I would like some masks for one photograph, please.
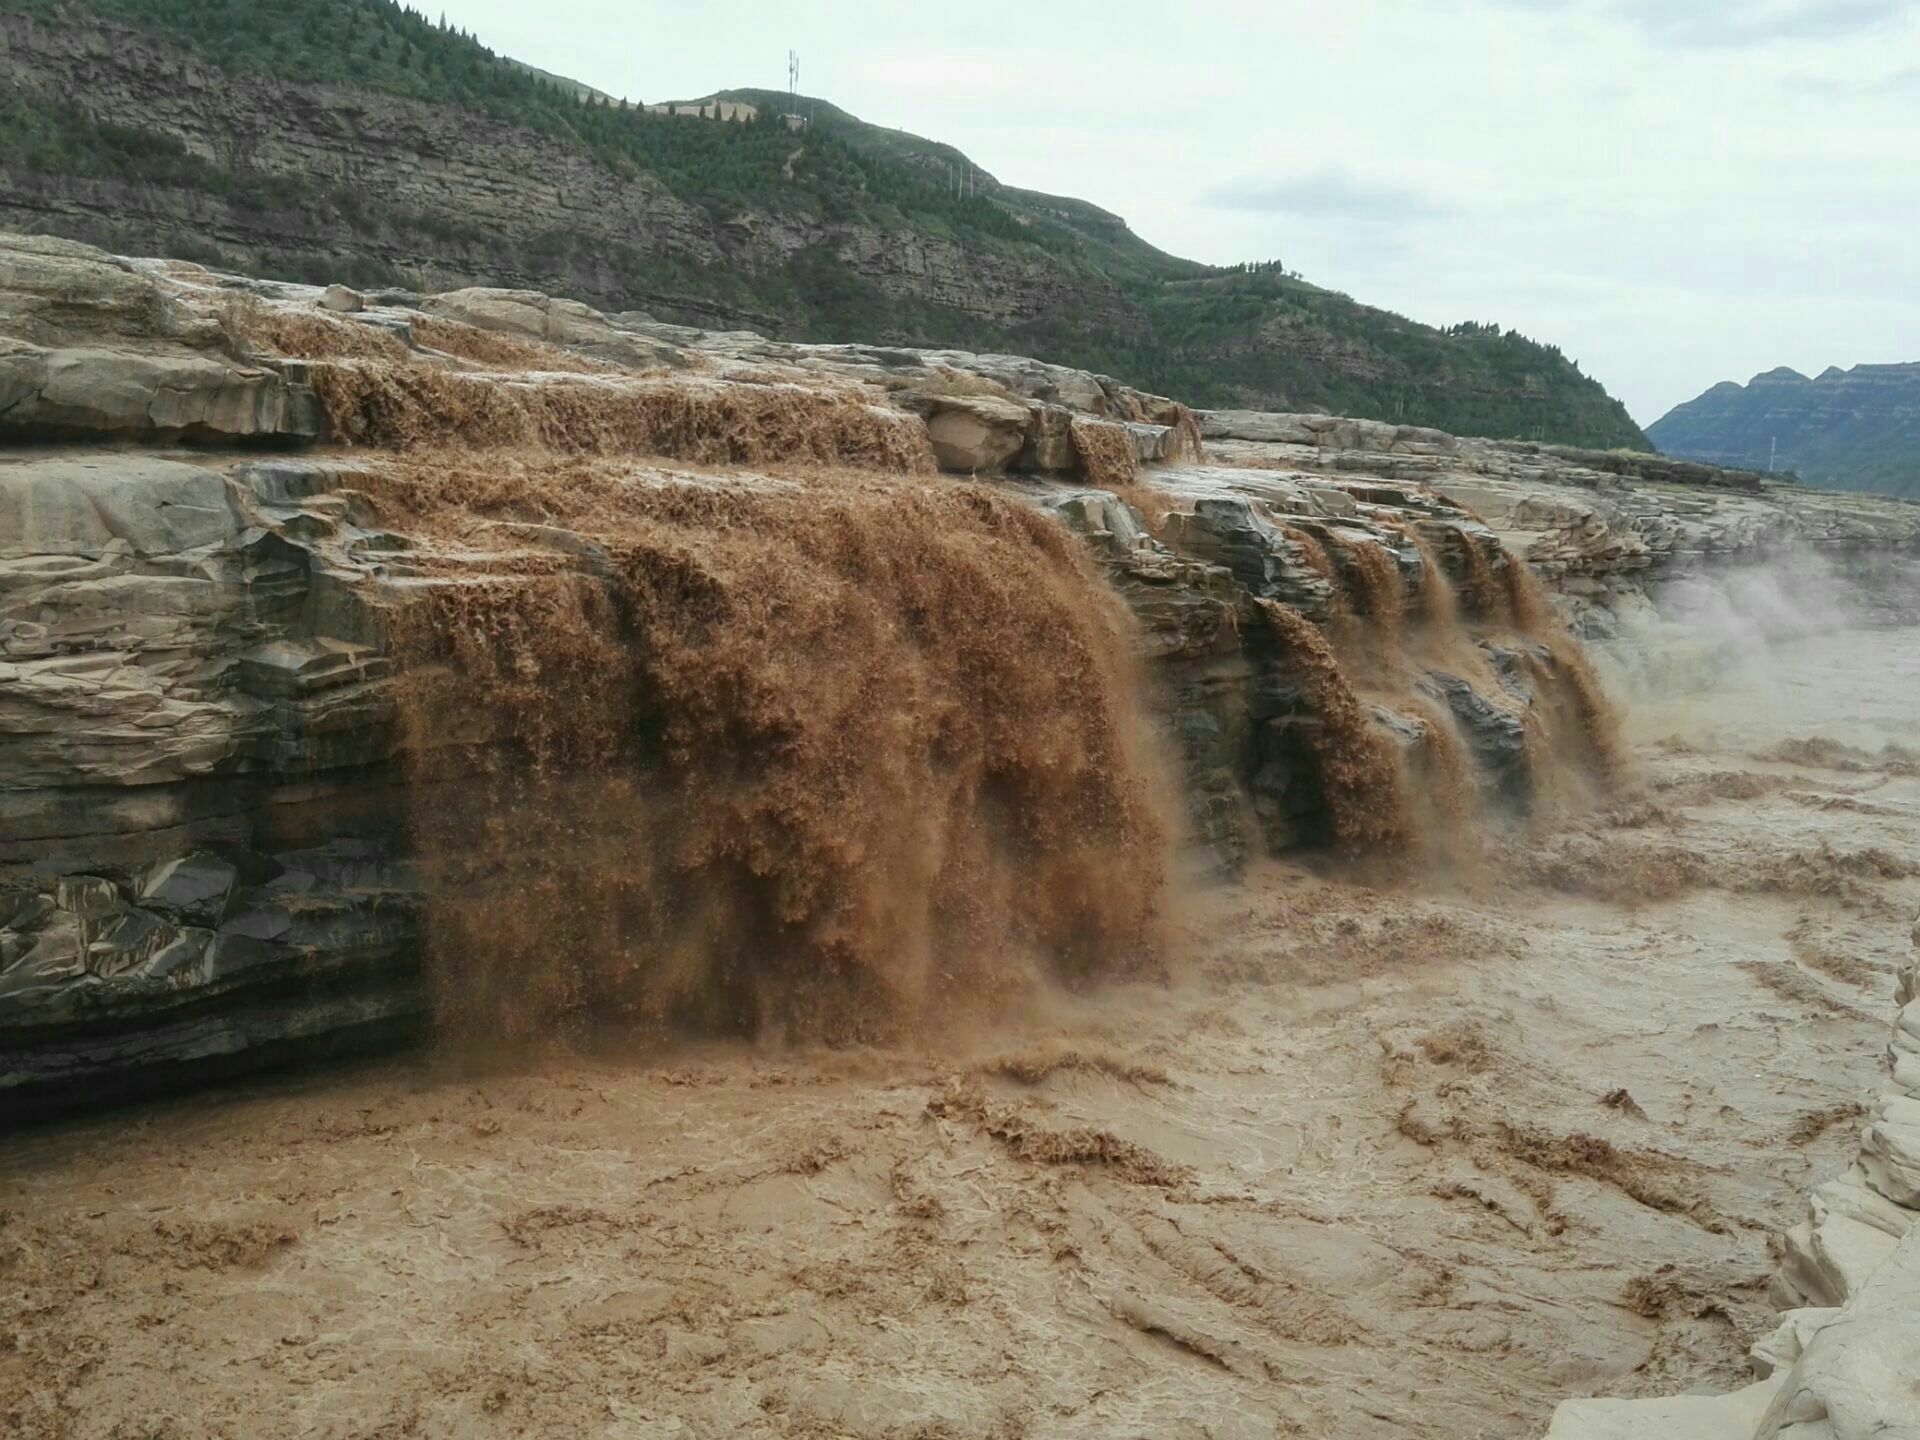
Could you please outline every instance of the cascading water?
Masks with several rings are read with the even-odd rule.
[[[1395,559],[1378,538],[1358,538],[1331,531],[1345,574],[1352,578],[1348,589],[1355,613],[1370,636],[1380,648],[1391,651],[1399,647],[1405,608],[1403,584]]]
[[[1452,630],[1458,625],[1458,606],[1454,592],[1435,548],[1414,525],[1394,525],[1393,530],[1416,550],[1422,565],[1417,600],[1418,613],[1423,622],[1433,630]]]
[[[1435,857],[1469,857],[1479,850],[1478,823],[1488,804],[1531,812],[1542,798],[1557,807],[1585,803],[1620,779],[1622,768],[1613,715],[1584,652],[1560,624],[1536,576],[1487,531],[1433,520],[1426,532],[1412,524],[1387,524],[1377,536],[1349,527],[1283,527],[1310,569],[1334,587],[1325,631],[1285,607],[1262,606],[1264,623],[1281,641],[1282,663],[1312,724],[1297,729],[1318,773],[1332,843],[1347,854],[1396,849]],[[1391,545],[1412,546],[1420,560],[1418,580],[1410,588]]]
[[[457,1038],[539,1037],[597,1022],[666,1023],[840,1040],[889,1035],[928,1017],[1001,1002],[1043,972],[1072,978],[1154,964],[1169,842],[1165,779],[1143,718],[1128,615],[1069,533],[1035,510],[982,488],[834,472],[762,483],[635,475],[605,465],[463,458],[390,470],[380,502],[434,526],[446,543],[415,558],[436,580],[400,619],[417,838],[430,877],[430,963],[443,1027]],[[459,547],[460,536],[525,524],[536,519],[566,525],[572,554],[530,549],[478,571]]]

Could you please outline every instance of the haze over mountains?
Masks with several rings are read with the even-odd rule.
[[[1726,381],[1674,410],[1647,429],[1649,437],[1665,454],[1730,467],[1795,472],[1805,483],[1920,499],[1920,362],[1901,364],[1863,364],[1846,371],[1834,366],[1812,379],[1784,366],[1754,377],[1746,386]]]
[[[1276,265],[1215,268],[1169,256],[1140,240],[1120,217],[1085,202],[1006,187],[950,147],[866,124],[824,102],[807,102],[812,123],[795,131],[775,114],[782,96],[728,91],[762,112],[748,123],[645,114],[505,61],[471,38],[385,0],[12,0],[0,18],[0,65],[14,98],[0,104],[2,224],[264,274],[424,289],[485,282],[570,294],[605,309],[787,337],[1010,350],[1095,369],[1201,405],[1356,414],[1474,434],[1644,449],[1647,440],[1620,404],[1558,349],[1490,324],[1428,327],[1322,288]]]

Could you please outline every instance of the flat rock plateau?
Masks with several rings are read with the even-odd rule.
[[[1920,1196],[1913,922],[1920,896],[1920,508],[1652,456],[1543,447],[1330,416],[1207,411],[1023,357],[784,342],[664,325],[526,291],[374,292],[268,283],[37,237],[0,236],[0,1106],[0,1430],[25,1436],[789,1436],[1894,1437],[1917,1433],[1913,1215]]]

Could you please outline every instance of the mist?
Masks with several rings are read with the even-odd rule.
[[[1682,741],[1692,744],[1753,748],[1815,733],[1868,750],[1909,742],[1920,732],[1920,672],[1898,632],[1914,624],[1920,601],[1920,564],[1907,557],[1835,557],[1802,547],[1772,555],[1762,563],[1682,576],[1651,588],[1646,603],[1620,609],[1618,635],[1596,651],[1603,675],[1626,712],[1629,732],[1639,742]],[[1836,676],[1840,666],[1871,681]]]

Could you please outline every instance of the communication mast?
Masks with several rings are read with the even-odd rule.
[[[785,120],[790,128],[799,128],[810,123],[812,117],[801,113],[798,102],[798,90],[800,74],[800,56],[796,50],[790,50],[788,57],[789,107]]]

